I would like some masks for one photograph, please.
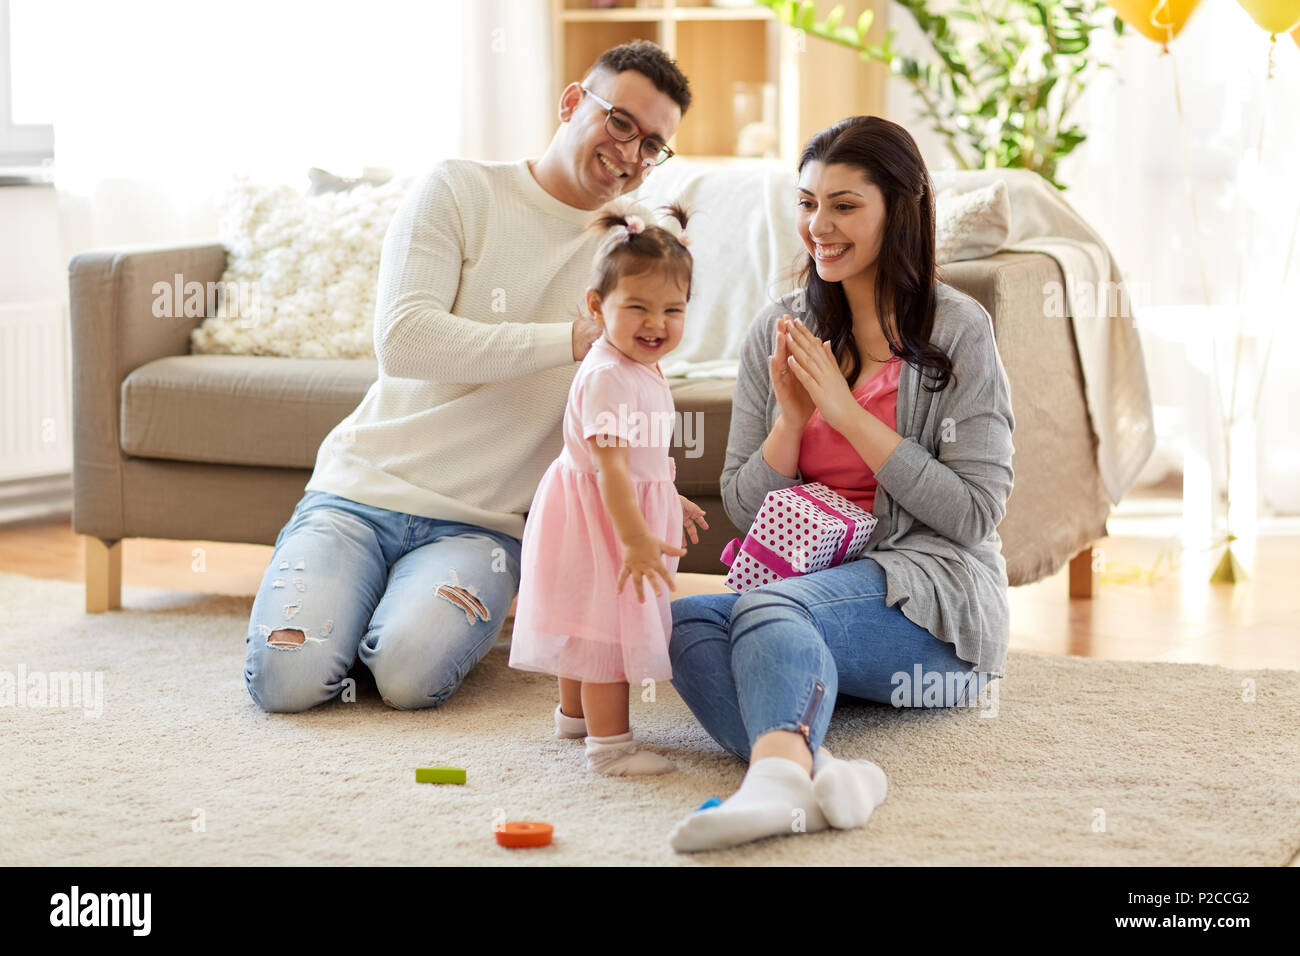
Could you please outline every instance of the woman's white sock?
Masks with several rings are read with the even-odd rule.
[[[818,753],[814,761],[812,788],[817,803],[829,824],[835,828],[848,829],[863,826],[874,810],[885,798],[887,791],[887,779],[883,769],[873,762],[865,760],[852,761],[835,758],[823,748]]]
[[[641,749],[634,739],[632,731],[620,735],[605,737],[586,736],[587,770],[609,776],[623,776],[667,773],[677,769],[672,762],[652,752]]]
[[[795,761],[780,757],[768,757],[752,763],[738,791],[719,806],[694,813],[677,824],[669,836],[670,845],[680,853],[729,847],[770,836],[825,830],[828,824],[816,801],[808,773]]]

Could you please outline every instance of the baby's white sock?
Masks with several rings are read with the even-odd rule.
[[[865,760],[852,761],[835,758],[822,747],[814,760],[812,788],[816,800],[828,823],[835,828],[848,829],[863,826],[874,810],[885,798],[887,791],[887,779],[883,769],[873,762]]]
[[[672,762],[652,752],[641,749],[634,739],[632,731],[620,735],[604,737],[586,736],[587,770],[609,776],[623,776],[667,773],[677,769]]]
[[[585,717],[574,717],[564,714],[558,704],[555,711],[555,736],[564,739],[573,739],[585,737],[587,733]]]
[[[679,853],[728,847],[769,836],[824,830],[828,824],[814,797],[808,773],[795,761],[780,757],[767,757],[752,763],[738,791],[719,806],[696,812],[677,824],[669,836],[670,845]]]

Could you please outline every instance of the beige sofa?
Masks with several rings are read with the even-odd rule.
[[[356,406],[377,374],[374,360],[318,360],[189,354],[190,331],[201,319],[155,318],[153,284],[183,273],[186,281],[215,282],[223,275],[227,252],[220,244],[148,251],[84,253],[71,260],[70,277],[74,402],[74,531],[86,536],[86,610],[94,612],[120,607],[121,539],[134,537],[272,544],[303,492],[319,445],[329,430]],[[1091,544],[1105,535],[1109,503],[1100,480],[1075,344],[1068,320],[1044,319],[1041,293],[1047,283],[1064,281],[1054,260],[1042,254],[999,253],[988,258],[948,264],[944,279],[979,300],[993,317],[997,342],[1010,380],[1015,418],[1015,484],[1000,531],[1011,585],[1036,582],[1070,561],[1070,595],[1091,595]],[[681,563],[684,571],[723,572],[718,556],[727,540],[740,533],[726,520],[718,489],[725,441],[709,440],[701,457],[688,459],[676,448],[679,490],[708,510],[712,529]],[[702,412],[705,435],[728,434],[732,380],[678,380],[673,389],[679,411]]]

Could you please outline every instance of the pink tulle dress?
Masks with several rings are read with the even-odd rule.
[[[563,423],[564,450],[543,476],[533,499],[522,539],[521,574],[509,666],[587,682],[607,683],[669,680],[670,594],[661,577],[659,598],[648,581],[643,581],[645,603],[640,603],[631,579],[624,583],[622,594],[614,593],[625,552],[600,495],[595,464],[585,439],[598,434],[616,435],[626,440],[636,500],[651,532],[666,543],[683,546],[683,512],[675,487],[675,463],[670,455],[674,414],[672,391],[660,372],[625,356],[602,336],[592,345],[571,386]],[[679,558],[666,555],[660,560],[675,575]]]

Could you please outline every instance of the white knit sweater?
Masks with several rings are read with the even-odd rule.
[[[524,160],[511,164],[447,159],[408,195],[387,230],[382,253],[374,327],[379,376],[355,411],[336,426],[321,445],[307,491],[323,491],[393,511],[474,524],[519,537],[538,482],[562,447],[561,425],[568,391],[578,367],[572,356],[571,327],[588,281],[599,235],[583,228],[596,214],[567,205],[540,188]]]

